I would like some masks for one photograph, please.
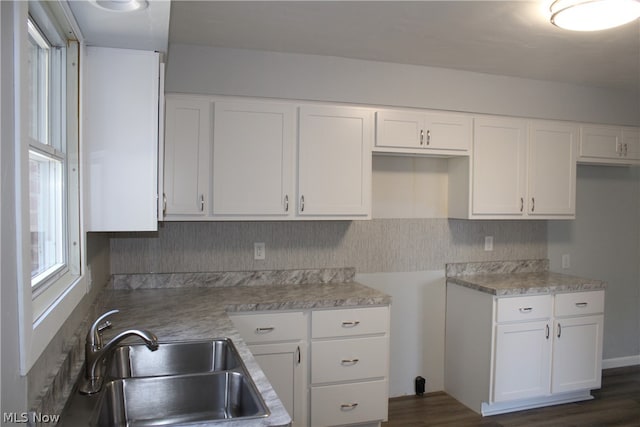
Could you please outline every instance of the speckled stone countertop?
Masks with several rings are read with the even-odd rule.
[[[446,268],[447,278],[447,283],[452,283],[497,296],[507,296],[529,294],[535,294],[573,292],[605,289],[607,285],[604,281],[556,273],[548,271],[549,265],[548,260],[525,260],[521,261],[488,262],[470,263],[447,264]]]
[[[290,424],[291,419],[245,343],[238,333],[227,313],[272,310],[298,310],[391,304],[391,297],[381,292],[351,281],[344,283],[329,283],[271,284],[256,286],[245,285],[229,286],[184,287],[151,289],[137,287],[105,290],[105,310],[117,309],[121,312],[112,316],[113,329],[105,331],[104,337],[106,341],[119,332],[128,328],[148,329],[157,335],[160,342],[229,337],[234,343],[247,369],[271,412],[270,417],[240,421],[225,421],[224,427],[285,426]]]

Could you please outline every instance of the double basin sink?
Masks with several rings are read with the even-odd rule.
[[[92,423],[97,426],[156,426],[202,424],[212,424],[226,420],[242,420],[269,416],[269,411],[251,378],[234,344],[228,338],[202,341],[160,343],[156,351],[151,351],[144,345],[123,345],[116,348],[106,365],[105,379]]]

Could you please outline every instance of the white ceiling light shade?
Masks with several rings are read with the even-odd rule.
[[[551,17],[550,19],[551,23],[561,28],[577,31],[597,31],[624,25],[640,17],[640,0],[555,0],[550,7]]]
[[[148,2],[145,0],[92,0],[93,4],[102,9],[119,12],[129,12],[146,9],[148,6]]]

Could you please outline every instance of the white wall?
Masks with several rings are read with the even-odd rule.
[[[391,314],[391,353],[389,394],[393,397],[414,394],[414,377],[419,376],[426,378],[426,392],[444,390],[444,371],[445,293],[445,277],[444,270],[440,271],[421,271],[402,273],[368,273],[356,275],[356,281],[386,293],[392,296]]]
[[[606,294],[604,340],[604,351],[605,367],[640,363],[640,168],[593,166],[579,165],[578,169],[576,221],[550,221],[548,225],[548,252],[552,270],[604,280],[609,284]],[[570,254],[571,268],[563,270],[561,262],[562,254]]]
[[[625,124],[640,124],[640,100],[632,94],[574,85],[428,67],[320,56],[219,48],[181,44],[169,44],[165,91],[172,92],[256,96],[418,107],[556,119]]]

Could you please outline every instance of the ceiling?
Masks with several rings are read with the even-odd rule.
[[[640,20],[616,29],[587,33],[565,31],[550,25],[544,11],[550,0],[532,1],[295,1],[196,1],[174,0],[171,4],[168,30],[168,43],[185,43],[211,46],[322,55],[449,68],[536,79],[566,82],[640,93]],[[149,10],[159,5],[169,6],[167,0],[150,0]],[[120,29],[117,37],[126,37],[126,30]]]
[[[150,0],[147,9],[131,12],[108,11],[98,7],[95,1],[87,0],[66,0],[80,28],[85,43],[90,46],[97,46],[146,50],[152,50],[167,52],[168,46],[168,38],[169,18],[171,3],[167,0]]]

